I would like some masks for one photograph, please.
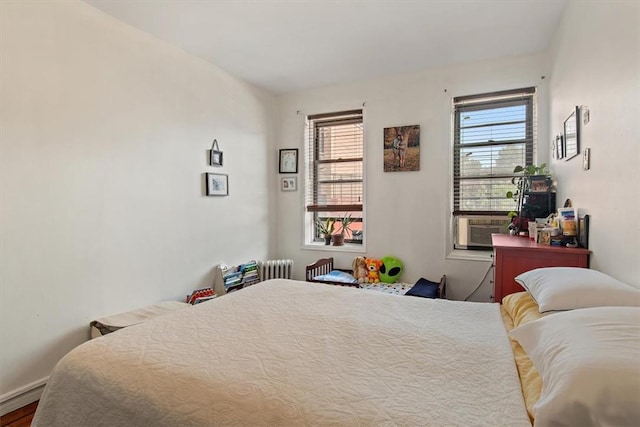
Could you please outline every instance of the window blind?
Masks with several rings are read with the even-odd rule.
[[[340,217],[346,212],[361,212],[363,203],[363,128],[362,109],[342,112],[308,116],[306,130],[306,153],[305,157],[307,180],[305,197],[306,201],[306,208],[308,212],[334,212],[336,217]]]
[[[454,215],[490,214],[503,215],[517,207],[515,201],[506,197],[508,190],[516,191],[512,181],[514,166],[533,164],[536,136],[535,87],[487,94],[454,98],[454,122],[453,207]]]

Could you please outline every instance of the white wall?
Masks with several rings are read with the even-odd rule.
[[[582,129],[580,149],[591,148],[591,170],[582,171],[582,154],[568,161],[552,161],[551,171],[559,182],[558,200],[571,199],[574,205],[591,216],[590,238],[591,266],[640,288],[640,222],[637,215],[640,210],[640,190],[638,174],[640,163],[640,129],[637,124],[640,113],[640,5],[637,1],[615,2],[573,2],[568,5],[552,47],[551,96],[551,135],[562,133],[564,121],[577,104],[589,106],[591,121]]]
[[[93,318],[137,308],[163,300],[180,299],[194,288],[212,284],[212,267],[222,261],[231,263],[270,256],[276,248],[273,242],[275,177],[273,97],[242,82],[214,66],[128,27],[82,2],[23,2],[1,1],[1,129],[0,402],[45,378],[60,357],[88,338],[88,324]],[[204,172],[229,173],[230,197],[204,197]],[[216,137],[224,154],[224,168],[207,167],[207,151]]]
[[[404,262],[405,270],[402,281],[414,282],[422,276],[436,281],[443,274],[447,274],[448,296],[453,299],[463,299],[476,287],[491,264],[486,256],[483,261],[466,261],[447,259],[449,236],[448,228],[451,215],[451,180],[450,175],[452,158],[451,125],[452,97],[532,86],[538,86],[538,105],[539,135],[543,135],[537,157],[545,162],[548,158],[548,80],[540,78],[546,74],[546,58],[543,54],[442,68],[353,84],[295,93],[280,98],[280,122],[278,142],[280,148],[303,148],[303,123],[305,115],[358,108],[365,102],[366,254],[372,257],[395,255]],[[304,265],[326,256],[335,256],[339,267],[348,268],[355,254],[351,252],[340,253],[312,250],[301,250],[303,238],[302,233],[303,192],[304,191],[278,193],[279,253],[280,257],[292,257],[296,262],[296,277],[303,278]],[[420,172],[383,172],[382,136],[384,127],[414,124],[421,125]],[[487,279],[472,299],[478,301],[488,301],[493,288]],[[299,173],[299,187],[303,189],[303,173]]]

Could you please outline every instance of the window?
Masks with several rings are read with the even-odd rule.
[[[307,231],[306,236],[307,243],[324,241],[316,225],[317,221],[335,220],[350,215],[354,221],[350,226],[351,231],[345,234],[345,243],[362,244],[364,235],[363,200],[363,149],[364,142],[362,109],[342,112],[307,116],[306,129],[306,147],[305,162],[306,184],[305,203]],[[334,232],[341,232],[340,224],[338,221]]]
[[[505,232],[508,221],[507,213],[516,209],[516,202],[505,195],[510,190],[515,191],[515,185],[511,182],[515,165],[528,165],[533,163],[536,136],[535,97],[535,88],[525,89],[454,98],[454,140],[453,187],[454,249],[479,249],[491,247],[490,233],[495,232]]]

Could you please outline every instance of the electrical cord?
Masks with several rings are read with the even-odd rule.
[[[468,301],[469,298],[481,287],[488,275],[488,274],[494,266],[494,263],[492,262],[484,275],[480,282],[475,288],[464,300],[464,301]]]

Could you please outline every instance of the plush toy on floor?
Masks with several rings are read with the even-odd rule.
[[[367,283],[368,277],[368,270],[366,262],[364,257],[358,256],[360,257],[355,257],[352,263],[353,276],[356,278],[359,283]]]
[[[379,270],[382,263],[380,260],[369,258],[365,258],[368,271],[368,278],[367,283],[377,283],[380,281],[379,276]]]

